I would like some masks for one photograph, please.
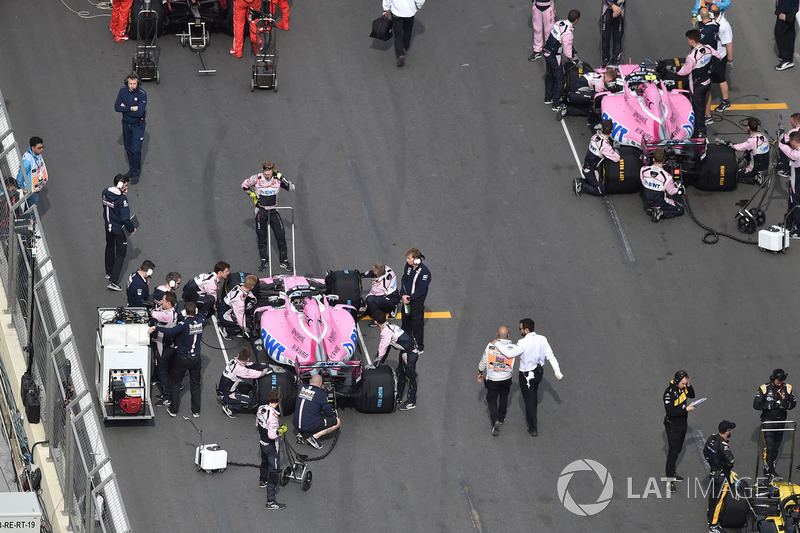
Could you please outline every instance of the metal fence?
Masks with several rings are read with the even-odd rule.
[[[3,198],[0,204],[0,274],[8,298],[8,309],[22,344],[28,340],[28,325],[32,323],[33,361],[31,372],[40,391],[41,417],[50,446],[51,458],[55,464],[64,497],[64,509],[73,531],[124,533],[131,529],[103,436],[100,424],[74,339],[55,270],[36,208],[31,209],[29,227],[34,229],[32,237],[15,233],[9,193],[5,184],[6,179],[16,177],[21,161],[20,150],[27,150],[27,142],[19,148],[16,143],[0,91],[0,170]]]

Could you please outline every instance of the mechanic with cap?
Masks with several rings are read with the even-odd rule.
[[[171,389],[174,393],[171,399],[171,404],[166,410],[171,417],[176,417],[180,406],[180,391],[183,378],[188,370],[190,377],[191,409],[193,417],[199,417],[201,409],[201,360],[202,332],[208,321],[203,315],[196,316],[196,305],[192,302],[187,302],[184,310],[187,316],[183,321],[172,327],[154,326],[149,329],[149,333],[156,331],[175,338],[177,349],[171,372]]]
[[[520,356],[519,373],[519,383],[525,407],[527,425],[529,434],[535,438],[538,434],[538,422],[537,418],[538,402],[538,387],[542,380],[545,361],[549,361],[558,382],[563,379],[559,364],[546,338],[534,332],[535,322],[530,318],[525,318],[520,321],[519,327],[520,333],[524,336],[515,344],[496,343],[495,348],[503,355],[510,358]]]
[[[155,268],[154,263],[149,260],[145,260],[137,271],[134,272],[128,277],[126,291],[128,307],[143,307],[150,297],[149,290],[149,282]]]
[[[748,139],[742,143],[732,144],[726,141],[724,144],[729,146],[738,152],[743,152],[746,165],[739,168],[737,178],[740,183],[756,184],[760,185],[764,182],[768,173],[769,162],[770,142],[766,135],[759,131],[760,122],[755,117],[749,117],[747,121],[747,131],[749,135]]]
[[[703,455],[710,468],[711,486],[708,498],[707,520],[709,527],[709,533],[724,533],[718,524],[724,504],[725,496],[729,490],[729,483],[737,481],[738,477],[732,469],[735,460],[728,442],[731,434],[731,430],[735,428],[737,424],[724,420],[718,424],[718,433],[709,437],[703,448]]]
[[[701,35],[699,30],[691,29],[685,33],[688,44],[692,49],[683,65],[676,73],[681,76],[689,76],[689,84],[691,99],[695,122],[694,136],[701,137],[706,137],[706,126],[704,118],[706,97],[710,88],[711,79],[711,72],[714,65],[714,58],[721,59],[715,48],[701,43]],[[674,70],[674,66],[667,66],[668,69]]]
[[[205,317],[209,318],[213,315],[217,302],[219,284],[227,278],[230,272],[230,264],[224,261],[220,261],[216,263],[212,272],[197,275],[184,286],[182,297],[185,302],[192,302],[196,304],[198,312]]]
[[[673,180],[672,175],[662,167],[666,159],[664,148],[656,148],[653,153],[653,165],[643,166],[640,172],[640,179],[643,186],[642,197],[645,209],[651,217],[652,222],[657,222],[662,218],[673,218],[684,214],[684,206],[668,196],[673,195],[680,195],[682,190]]]
[[[287,430],[286,425],[280,425],[280,417],[277,409],[280,402],[280,389],[271,389],[268,396],[268,404],[259,407],[256,417],[256,425],[260,438],[261,465],[260,466],[259,487],[267,489],[267,497],[266,508],[272,510],[285,510],[286,504],[276,502],[277,485],[280,479],[279,463],[280,459],[280,448],[279,439]]]
[[[605,191],[600,176],[600,169],[604,159],[608,159],[615,162],[619,161],[621,156],[614,147],[610,138],[613,131],[613,121],[604,119],[601,126],[601,130],[592,136],[584,162],[582,170],[583,178],[576,178],[573,182],[573,191],[579,198],[583,191],[596,196],[605,196]]]
[[[156,331],[152,338],[151,346],[153,351],[156,369],[155,373],[162,393],[156,399],[156,405],[170,406],[171,402],[171,379],[170,374],[173,364],[175,352],[174,338],[160,331]],[[172,329],[176,324],[179,316],[176,309],[177,298],[174,292],[165,292],[161,298],[158,308],[154,308],[151,314],[154,325]]]
[[[486,395],[492,427],[491,432],[492,436],[498,436],[500,432],[500,426],[504,423],[507,412],[508,397],[512,381],[514,359],[505,357],[496,347],[497,344],[510,344],[508,327],[502,325],[497,331],[497,338],[486,346],[478,366],[478,375],[477,379],[479,383],[484,383],[486,390]]]
[[[552,106],[553,111],[559,110],[564,84],[564,67],[562,63],[562,54],[570,61],[577,62],[578,58],[573,46],[573,36],[574,26],[580,18],[580,11],[574,9],[569,12],[566,20],[559,20],[554,24],[544,45],[544,56],[546,68],[544,104]]]
[[[126,195],[130,178],[117,174],[114,178],[114,185],[104,190],[102,194],[102,204],[106,239],[105,254],[105,276],[108,280],[107,289],[115,291],[123,290],[118,284],[127,250],[127,242],[126,231],[132,235],[137,231],[131,220],[130,210]]]
[[[771,374],[768,382],[760,386],[756,393],[753,404],[753,408],[761,411],[762,430],[764,437],[765,448],[764,453],[764,474],[769,479],[779,477],[776,471],[776,464],[779,448],[782,441],[785,425],[781,422],[787,420],[787,411],[792,409],[798,404],[792,390],[792,386],[785,382],[787,374],[782,368],[776,368]]]
[[[272,369],[265,363],[251,363],[252,350],[248,347],[244,347],[239,352],[236,358],[230,360],[224,368],[217,386],[217,394],[222,406],[223,412],[230,418],[236,418],[235,411],[255,408],[259,399],[253,394],[253,385],[249,383],[244,383],[243,380],[257,380],[267,374],[272,373]]]
[[[371,287],[369,292],[365,299],[366,314],[374,319],[375,313],[379,311],[390,315],[390,319],[394,317],[400,300],[396,275],[392,269],[384,264],[376,263],[371,269],[362,275],[365,278],[372,278]]]
[[[298,442],[304,442],[317,449],[321,449],[322,445],[316,440],[323,436],[333,432],[340,428],[341,422],[329,404],[326,392],[322,389],[323,379],[321,375],[315,374],[310,377],[310,382],[299,389],[296,403],[296,407],[293,419],[293,423],[298,432]],[[307,436],[303,434],[312,433]]]
[[[416,408],[416,399],[418,387],[416,365],[419,356],[414,339],[401,328],[394,324],[388,323],[385,314],[379,311],[373,317],[374,322],[380,329],[380,340],[378,349],[376,353],[376,367],[385,362],[391,348],[399,349],[399,362],[396,370],[397,382],[397,403],[401,403],[407,381],[409,388],[406,402],[400,405],[399,410],[404,411]]]
[[[257,276],[250,274],[245,277],[244,282],[236,286],[225,296],[220,304],[217,316],[221,333],[224,339],[229,340],[234,335],[247,335],[249,330],[246,323],[247,319],[246,311],[249,304],[255,304],[256,299],[252,292],[258,282]]]
[[[789,159],[789,168],[790,172],[789,181],[788,211],[784,218],[786,227],[791,230],[791,237],[794,239],[800,238],[800,233],[798,226],[800,219],[800,213],[796,212],[800,209],[800,196],[798,193],[796,179],[800,165],[800,131],[795,131],[789,135],[788,141],[782,140],[778,143],[779,150]]]
[[[557,115],[558,121],[567,116],[589,116],[589,126],[599,122],[599,118],[594,111],[595,108],[599,109],[599,101],[595,102],[595,94],[610,90],[609,85],[614,86],[617,78],[617,71],[612,68],[607,68],[602,74],[595,71],[590,71],[577,79],[567,90],[566,102],[562,104]]]
[[[665,411],[664,425],[667,437],[668,449],[666,463],[665,477],[672,478],[677,481],[681,481],[685,479],[677,473],[676,468],[677,460],[682,450],[687,430],[687,424],[688,413],[694,410],[694,406],[687,404],[688,399],[695,398],[695,392],[691,384],[691,380],[686,370],[678,370],[665,391],[663,396]],[[675,484],[670,482],[670,490],[675,493]]]
[[[782,177],[788,178],[790,175],[789,159],[782,151],[778,151],[778,160],[776,166],[776,174]],[[791,128],[782,136],[784,137],[779,141],[788,145],[791,133],[798,131],[800,131],[800,113],[795,113],[790,116],[790,122]]]
[[[267,238],[270,225],[276,239],[280,258],[280,265],[284,270],[292,272],[292,265],[288,259],[288,250],[283,222],[280,214],[277,209],[278,196],[281,188],[293,192],[296,188],[294,184],[275,169],[273,161],[267,161],[262,164],[262,172],[252,176],[242,182],[241,187],[255,202],[255,220],[258,246],[261,262],[257,270],[262,271],[266,270],[268,262],[268,249]]]
[[[164,295],[168,292],[176,293],[177,289],[180,285],[181,281],[181,275],[177,272],[170,272],[166,275],[165,284],[157,286],[153,293],[154,310],[161,310],[161,301]]]
[[[141,153],[146,124],[147,93],[140,87],[138,75],[134,72],[126,76],[125,85],[119,89],[118,95],[114,106],[114,110],[122,114],[122,131],[123,141],[126,151],[129,167],[129,171],[124,175],[130,179],[132,184],[137,185],[141,171]]]
[[[416,341],[418,354],[424,353],[424,305],[432,279],[430,270],[422,261],[426,258],[417,247],[411,247],[406,254],[406,264],[401,280],[400,293],[404,309],[401,322],[402,328]]]
[[[549,36],[555,21],[554,0],[532,0],[532,16],[533,38],[533,53],[529,56],[528,61],[534,61],[540,59],[542,54],[545,36]]]
[[[602,60],[602,66],[604,67],[611,63],[619,65],[621,61],[622,43],[624,31],[625,5],[625,0],[602,0],[602,7],[600,24],[601,28]],[[613,52],[612,49],[612,40],[613,42]]]

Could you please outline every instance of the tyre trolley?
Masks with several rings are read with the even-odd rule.
[[[151,0],[144,0],[143,9],[137,14],[136,43],[136,52],[132,59],[132,71],[136,73],[140,80],[160,82],[158,67],[160,50],[155,46],[159,24],[159,13],[151,8]]]
[[[257,88],[262,89],[271,89],[276,93],[278,89],[277,78],[277,56],[275,22],[271,2],[266,2],[269,9],[265,12],[249,9],[249,22],[256,35],[256,43],[254,43],[255,57],[252,69],[250,85],[251,92]]]

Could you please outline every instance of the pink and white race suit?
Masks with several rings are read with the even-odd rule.
[[[545,36],[549,35],[555,22],[553,0],[533,0],[532,5],[533,46],[533,53],[541,53],[543,50],[544,40]]]

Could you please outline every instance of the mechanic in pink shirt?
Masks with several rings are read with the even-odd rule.
[[[578,60],[573,48],[573,34],[574,26],[580,18],[580,11],[572,9],[569,13],[567,19],[558,21],[554,24],[544,46],[544,55],[546,68],[544,104],[552,106],[553,111],[559,110],[564,84],[564,68],[561,57],[562,53],[570,62]]]
[[[687,41],[692,50],[687,56],[684,64],[677,73],[682,76],[689,76],[689,82],[694,119],[694,136],[699,137],[706,137],[705,112],[705,101],[710,88],[713,59],[722,59],[713,47],[701,44],[701,35],[699,30],[693,29],[686,32]]]
[[[230,264],[224,261],[220,261],[216,263],[212,272],[197,275],[184,286],[182,297],[185,302],[195,302],[197,305],[197,313],[205,315],[208,319],[214,312],[217,301],[217,292],[219,283],[228,277],[230,270]]]
[[[789,159],[790,171],[789,194],[789,202],[787,214],[785,218],[786,227],[791,230],[791,236],[794,240],[800,238],[800,231],[798,231],[798,222],[800,222],[800,213],[796,212],[800,209],[800,196],[797,191],[796,185],[796,179],[800,162],[800,131],[795,131],[789,135],[789,142],[779,141],[778,146],[782,153]]]
[[[737,178],[738,182],[752,184],[762,184],[764,181],[768,172],[769,162],[770,143],[765,134],[759,132],[759,121],[753,117],[749,117],[747,129],[749,134],[748,139],[741,143],[729,145],[736,151],[745,153],[744,157],[748,164],[739,170]]]
[[[620,161],[620,155],[614,148],[612,144],[611,137],[613,130],[613,122],[610,120],[604,120],[601,127],[601,131],[595,134],[591,139],[582,170],[583,178],[576,178],[573,183],[573,192],[580,197],[583,191],[596,196],[605,196],[605,192],[604,187],[600,178],[600,168],[604,159],[608,159],[615,162]]]

